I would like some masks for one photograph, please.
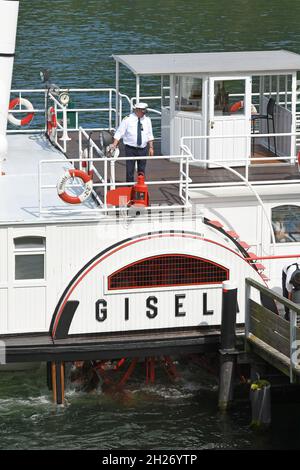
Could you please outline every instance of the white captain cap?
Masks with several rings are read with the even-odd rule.
[[[133,109],[139,109],[146,110],[148,108],[148,104],[144,102],[137,102],[133,107]]]

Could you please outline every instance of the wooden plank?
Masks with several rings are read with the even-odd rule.
[[[279,334],[289,340],[290,332],[290,325],[288,321],[266,308],[251,299],[249,301],[251,317],[268,325],[273,330],[278,332]]]
[[[251,300],[250,301],[250,332],[270,346],[281,353],[289,357],[290,353],[289,326],[289,323],[264,307]]]
[[[290,359],[269,345],[268,345],[251,333],[248,340],[251,344],[251,345],[255,347],[257,354],[271,364],[272,366],[277,368],[288,375],[289,375]],[[293,369],[295,374],[300,375],[300,363]]]
[[[6,347],[14,347],[33,346],[31,347],[52,345],[53,343],[52,337],[48,334],[37,335],[31,334],[17,334],[15,335],[7,335],[0,336],[0,340],[5,342]]]
[[[122,332],[118,334],[111,334],[107,333],[103,334],[97,334],[69,336],[63,339],[54,339],[55,344],[84,344],[95,343],[93,344],[102,343],[100,344],[109,343],[120,343],[141,341],[146,342],[175,340],[186,339],[196,339],[201,337],[220,336],[220,329],[211,328],[207,329],[169,330],[141,332]]]
[[[250,335],[247,342],[249,346],[250,352],[254,353],[260,357],[268,363],[286,375],[289,376],[289,365],[286,361],[281,361],[279,357],[274,356],[272,352],[272,349],[268,350],[267,348],[262,347],[262,345],[252,337]]]
[[[285,338],[275,332],[270,331],[269,327],[265,325],[261,322],[254,320],[250,327],[251,333],[278,352],[283,354],[289,358],[290,350],[289,341]]]

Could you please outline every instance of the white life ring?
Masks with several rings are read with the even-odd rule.
[[[22,119],[18,119],[14,117],[12,113],[8,113],[8,121],[12,124],[16,126],[23,126],[29,124],[32,120],[34,116],[33,110],[34,110],[33,106],[30,101],[24,98],[14,98],[14,99],[10,101],[9,108],[9,110],[13,110],[16,106],[22,106],[29,111],[31,111]]]
[[[60,198],[65,202],[71,204],[79,204],[85,201],[91,194],[93,187],[93,183],[90,175],[84,171],[75,169],[71,169],[66,171],[61,179],[57,185],[57,191]],[[65,187],[69,179],[75,177],[79,178],[85,183],[85,187],[82,193],[78,196],[72,196],[65,192]]]

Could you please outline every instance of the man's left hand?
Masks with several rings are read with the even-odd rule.
[[[149,156],[152,156],[150,157],[154,156],[154,151],[153,147],[150,147],[149,150]]]

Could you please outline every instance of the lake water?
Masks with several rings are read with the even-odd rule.
[[[21,1],[13,87],[40,87],[39,72],[43,67],[51,69],[54,82],[69,87],[91,87],[114,86],[114,64],[111,54],[191,52],[272,49],[284,48],[300,53],[300,2],[291,0],[274,0],[266,2],[259,0],[196,0],[190,1],[162,0],[109,0],[78,0],[32,1]],[[271,429],[263,435],[257,435],[249,428],[250,412],[248,402],[239,402],[227,416],[217,411],[217,385],[213,377],[193,365],[182,369],[182,382],[171,385],[161,373],[155,385],[146,386],[142,367],[135,375],[129,385],[126,397],[113,397],[102,394],[85,394],[67,390],[67,406],[59,409],[52,404],[51,395],[47,388],[44,368],[25,373],[2,373],[0,381],[0,449],[7,449],[79,449],[257,449],[300,448],[300,433],[299,428],[300,406],[291,404],[274,404],[273,409],[273,421]],[[128,84],[129,76],[125,76],[123,85]]]

